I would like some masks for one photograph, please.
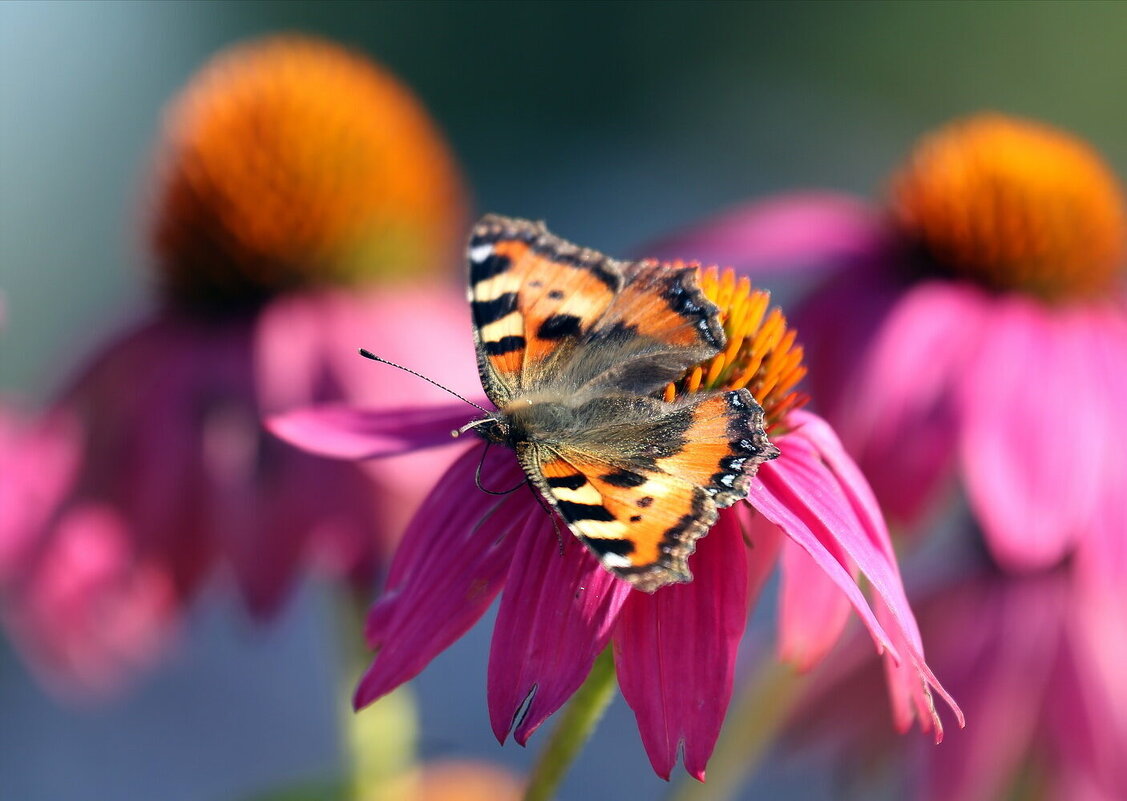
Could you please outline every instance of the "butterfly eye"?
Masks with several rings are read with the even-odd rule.
[[[479,433],[490,442],[505,443],[509,441],[511,429],[510,425],[505,421],[494,419],[490,419],[478,428]]]

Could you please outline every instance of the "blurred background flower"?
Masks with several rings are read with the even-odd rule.
[[[663,243],[668,252],[717,249],[746,264],[767,267],[763,255],[794,246],[794,262],[828,276],[798,313],[809,344],[812,386],[886,507],[917,539],[939,520],[961,548],[927,553],[928,576],[917,589],[925,605],[924,639],[941,649],[935,663],[974,723],[945,747],[919,754],[918,796],[929,800],[1019,797],[1115,799],[1127,795],[1127,773],[1112,755],[1127,752],[1127,684],[1121,679],[1127,647],[1126,516],[1123,498],[1127,346],[1127,206],[1116,176],[1086,143],[1051,126],[998,114],[981,114],[951,123],[924,137],[892,180],[886,213],[830,196],[811,195],[751,204]],[[878,736],[857,740],[848,727],[859,718],[858,693],[836,685],[859,680],[840,669],[823,678],[806,710],[824,715],[845,698],[838,733],[850,750],[879,755]],[[804,241],[795,246],[784,227],[771,228],[781,211],[810,222]],[[952,480],[957,475],[968,509],[953,503]]]
[[[230,572],[253,616],[273,616],[307,566],[347,579],[365,594],[418,494],[410,487],[442,460],[374,467],[370,473],[300,454],[265,434],[259,414],[300,402],[358,397],[401,404],[435,389],[409,386],[404,376],[379,374],[354,353],[357,345],[378,343],[390,355],[421,358],[440,342],[465,336],[464,306],[445,277],[457,272],[466,198],[452,155],[417,100],[396,79],[366,59],[325,41],[290,35],[241,45],[214,58],[171,105],[160,143],[149,201],[153,264],[162,291],[158,308],[90,356],[51,404],[41,432],[28,432],[6,459],[4,481],[15,501],[3,510],[2,531],[20,558],[5,568],[4,616],[16,642],[61,685],[73,677],[81,689],[106,689],[128,674],[111,668],[151,654],[161,633],[214,577]],[[453,362],[434,371],[447,380],[458,371]],[[444,277],[430,290],[419,279],[437,273]],[[397,286],[377,285],[393,275]]]
[[[225,302],[252,301],[288,290],[363,284],[378,278],[402,281],[445,270],[460,275],[466,196],[451,152],[419,101],[394,76],[362,55],[323,41],[291,34],[235,48],[212,59],[166,113],[165,132],[157,160],[152,229],[159,278],[166,294],[181,303],[198,302],[210,310]]]
[[[326,36],[380,59],[416,91],[454,144],[482,209],[546,219],[555,229],[587,232],[590,244],[619,254],[746,198],[812,185],[847,191],[846,203],[877,194],[874,183],[923,130],[984,107],[1040,119],[1083,133],[1119,175],[1127,174],[1127,119],[1115,101],[1127,63],[1121,39],[1127,11],[1121,4],[537,4],[505,3],[351,4],[286,2],[224,5],[105,3],[0,3],[0,283],[6,298],[6,328],[0,336],[0,387],[40,401],[56,389],[59,375],[141,304],[142,286],[125,266],[140,262],[129,241],[152,229],[132,223],[141,157],[150,147],[161,108],[204,61],[232,43],[274,31],[297,30]],[[219,799],[335,767],[338,758],[335,633],[320,593],[302,588],[268,628],[248,634],[219,598],[198,606],[188,618],[189,648],[145,677],[119,705],[85,713],[57,708],[40,694],[7,644],[0,644],[0,778],[7,794],[23,799],[162,798],[166,801]],[[482,700],[493,613],[481,625],[472,629],[415,680],[424,728],[422,755],[496,759],[521,772],[535,755],[479,736],[489,725]],[[654,797],[666,787],[651,772],[631,710],[616,702],[563,788],[561,798]],[[840,798],[833,774],[811,770],[808,762],[771,759],[742,797]],[[767,602],[753,618],[749,646],[767,636],[776,612]],[[770,278],[768,285],[786,308],[790,278]],[[391,373],[368,363],[358,379]],[[839,247],[850,248],[849,229],[839,232]],[[441,359],[420,366],[436,374]]]

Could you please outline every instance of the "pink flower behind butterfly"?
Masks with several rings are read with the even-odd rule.
[[[372,285],[373,277],[413,278],[450,270],[464,220],[464,190],[452,157],[426,113],[408,90],[376,64],[327,42],[290,36],[237,46],[209,63],[170,108],[151,189],[153,264],[163,292],[160,307],[93,351],[39,418],[9,426],[0,435],[0,595],[5,623],[21,648],[53,685],[70,681],[81,689],[105,689],[154,656],[183,611],[209,585],[232,578],[251,614],[262,620],[276,613],[304,572],[321,572],[366,588],[422,494],[421,480],[447,467],[449,455],[420,455],[362,468],[297,452],[263,430],[260,415],[295,405],[353,398],[399,407],[439,393],[400,375],[376,375],[354,355],[357,345],[379,341],[386,356],[411,361],[465,339],[469,316],[455,293],[408,283]],[[450,382],[474,374],[468,342],[464,360],[435,368],[436,377]]]
[[[949,554],[945,576],[912,593],[930,662],[959,699],[973,725],[952,734],[938,750],[888,738],[882,719],[887,714],[877,671],[857,638],[815,673],[788,725],[791,742],[828,744],[835,747],[845,768],[886,760],[913,767],[905,776],[910,790],[904,796],[930,801],[981,801],[1022,796],[1023,788],[1036,788],[1044,799],[1114,801],[1124,797],[1127,775],[1122,757],[1127,735],[1127,694],[1124,690],[1122,668],[1127,652],[1121,596],[1088,584],[1066,567],[1017,575],[1001,571],[984,557],[979,544],[977,553]]]
[[[942,736],[930,691],[935,688],[957,710],[927,668],[884,525],[867,486],[825,422],[796,408],[802,400],[792,389],[802,375],[801,354],[779,311],[768,313],[767,297],[714,270],[701,275],[702,290],[717,305],[730,347],[668,389],[668,397],[704,390],[749,388],[763,406],[780,457],[759,467],[746,503],[727,508],[688,561],[695,579],[646,594],[615,577],[561,524],[558,531],[535,495],[526,488],[500,497],[477,487],[499,492],[524,483],[524,474],[512,452],[477,441],[439,480],[409,527],[392,562],[386,588],[370,612],[365,633],[377,656],[356,691],[355,704],[362,708],[411,678],[478,620],[500,592],[501,598],[490,657],[487,693],[493,732],[502,743],[511,732],[521,744],[579,688],[601,650],[612,644],[620,689],[637,717],[641,737],[657,774],[668,779],[682,747],[686,771],[702,781],[730,699],[737,650],[755,597],[782,550],[792,576],[799,576],[817,601],[804,604],[791,625],[805,632],[804,653],[813,662],[833,643],[845,621],[829,594],[857,611],[888,659],[901,724],[907,726],[915,716]],[[315,407],[278,416],[270,424],[275,433],[314,452],[350,459],[378,457],[451,442],[449,432],[477,416],[463,404],[380,412],[343,407]],[[863,573],[874,591],[867,602],[856,581]],[[469,384],[454,384],[453,389],[475,396]],[[831,607],[835,615],[827,621],[819,613]]]
[[[663,244],[660,254],[701,253],[758,270],[801,263],[824,273],[798,317],[808,345],[814,393],[893,519],[919,532],[959,482],[975,522],[956,519],[966,540],[985,550],[969,564],[941,567],[933,553],[921,620],[931,660],[960,697],[975,725],[924,757],[920,796],[929,799],[994,799],[1026,780],[1044,781],[1050,799],[1117,799],[1127,797],[1121,754],[1127,753],[1127,507],[1122,494],[1127,482],[1127,298],[1127,208],[1117,179],[1088,145],[1044,125],[989,114],[958,121],[924,138],[892,183],[890,207],[882,212],[854,199],[809,194],[752,204]],[[852,696],[872,701],[830,681],[814,706]],[[837,737],[852,739],[859,715],[849,714]]]

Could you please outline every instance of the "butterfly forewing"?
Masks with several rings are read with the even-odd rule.
[[[548,233],[541,224],[489,215],[476,225],[469,244],[470,296],[479,364],[486,392],[498,407],[521,393],[537,389],[537,379],[560,369],[556,365],[574,350],[584,333],[592,328],[620,290],[624,278],[618,263],[593,251],[574,246]]]

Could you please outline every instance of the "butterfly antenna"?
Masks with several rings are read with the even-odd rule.
[[[378,356],[363,348],[359,348],[359,354],[365,358],[388,365],[406,372],[422,379],[441,389],[449,394],[478,409],[484,413],[489,414],[488,410],[462,396],[449,388],[426,376],[416,371]]]
[[[481,481],[481,474],[484,462],[491,443],[486,440],[486,446],[483,451],[481,458],[475,472],[475,483],[478,489],[488,494],[500,496],[507,495],[518,490],[527,483],[527,480],[522,481],[518,484],[510,489],[505,491],[493,491],[482,486]]]

